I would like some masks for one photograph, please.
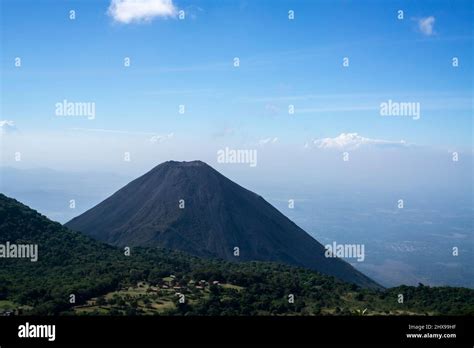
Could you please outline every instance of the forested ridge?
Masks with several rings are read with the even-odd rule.
[[[243,262],[239,263],[199,258],[180,252],[156,248],[132,248],[128,257],[122,249],[103,244],[50,220],[15,200],[0,194],[0,243],[38,244],[38,262],[32,262],[27,259],[14,259],[0,258],[0,313],[8,309],[17,314],[49,315],[58,314],[84,314],[127,315],[153,314],[162,315],[362,315],[407,314],[430,315],[446,314],[453,315],[474,314],[474,290],[465,288],[416,286],[403,286],[382,290],[365,289],[307,269],[266,262]],[[94,309],[87,312],[77,311],[82,305]],[[186,299],[182,304],[176,294],[183,294]],[[399,303],[399,294],[403,295],[403,303]],[[75,298],[75,302],[71,304],[71,293]],[[126,289],[130,294],[123,295]]]

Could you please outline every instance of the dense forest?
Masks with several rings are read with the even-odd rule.
[[[0,243],[38,244],[38,260],[0,258],[0,313],[43,315],[63,314],[68,315],[139,315],[143,314],[166,315],[434,315],[442,314],[453,315],[474,314],[474,290],[465,288],[416,286],[403,286],[382,290],[365,289],[310,270],[275,263],[257,262],[246,262],[236,263],[194,257],[181,252],[155,248],[131,248],[129,256],[124,250],[100,243],[50,220],[15,200],[0,194]]]

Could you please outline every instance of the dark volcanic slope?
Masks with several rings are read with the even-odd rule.
[[[378,285],[344,261],[324,256],[324,247],[257,194],[245,189],[228,179],[202,161],[184,162],[168,161],[162,164],[127,185],[98,205],[67,223],[67,227],[83,232],[99,240],[118,246],[158,246],[185,251],[198,256],[209,257],[218,257],[233,261],[256,260],[273,261],[310,268],[365,287],[378,287]],[[240,247],[240,257],[233,256],[234,247]],[[179,209],[179,203],[181,199],[185,200],[185,209]]]

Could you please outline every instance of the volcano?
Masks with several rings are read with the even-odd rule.
[[[202,161],[181,162],[169,161],[157,166],[147,173],[131,182],[99,204],[67,223],[67,227],[86,234],[96,239],[115,246],[136,246],[151,247],[156,246],[183,251],[199,257],[224,259],[230,261],[270,261],[308,268],[363,287],[380,288],[378,284],[341,259],[325,257],[325,249],[322,245],[257,194],[250,191],[233,182]]]

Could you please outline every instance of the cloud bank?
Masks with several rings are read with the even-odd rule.
[[[328,138],[314,139],[309,142],[305,144],[305,148],[333,149],[342,150],[352,150],[357,149],[363,147],[405,147],[409,145],[403,140],[397,141],[393,141],[378,139],[374,139],[368,138],[358,135],[358,133],[342,133],[338,136],[333,138]]]

